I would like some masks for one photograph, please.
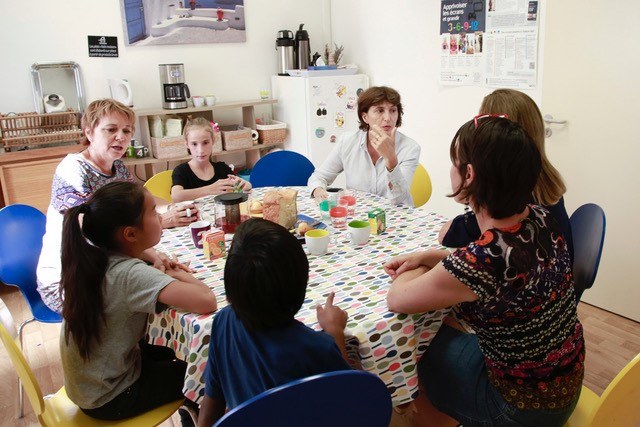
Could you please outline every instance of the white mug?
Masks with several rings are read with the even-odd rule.
[[[354,220],[348,223],[348,228],[352,245],[363,245],[367,243],[369,239],[371,229],[370,225],[368,221]]]
[[[310,254],[317,255],[325,255],[328,251],[328,247],[330,239],[329,232],[323,229],[316,229],[305,232],[305,241]]]
[[[190,200],[186,201],[178,202],[174,203],[174,206],[177,208],[184,206],[189,206],[194,205],[195,207],[194,201]],[[190,208],[186,208],[186,215],[187,217],[191,217],[192,215],[192,211]]]
[[[205,97],[205,102],[207,106],[211,106],[215,105],[216,101],[216,97],[212,95],[209,95]]]
[[[194,107],[200,107],[204,106],[205,102],[205,99],[201,96],[194,96],[193,95],[192,100]]]

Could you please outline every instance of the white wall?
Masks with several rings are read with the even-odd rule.
[[[369,74],[372,85],[384,85],[392,87],[400,92],[405,112],[401,131],[416,140],[422,147],[421,160],[430,174],[433,190],[432,199],[422,208],[450,216],[462,212],[462,207],[445,196],[451,190],[449,176],[450,165],[449,148],[452,138],[459,126],[476,115],[482,98],[493,89],[474,87],[447,87],[438,85],[440,49],[439,25],[440,15],[440,1],[406,0],[392,4],[382,0],[332,0],[331,5],[332,36],[334,43],[345,46],[344,63],[356,63],[365,74]],[[539,99],[539,90],[527,93],[535,99]]]
[[[540,2],[539,86],[529,94],[538,103],[543,113],[570,120],[566,127],[553,125],[554,136],[546,140],[547,155],[563,174],[568,187],[566,198],[567,211],[571,212],[581,204],[591,201],[601,204],[607,213],[607,233],[600,270],[593,288],[585,293],[583,300],[639,321],[637,277],[634,273],[634,248],[638,238],[637,228],[633,224],[638,205],[636,194],[639,183],[634,166],[639,141],[632,123],[639,116],[633,108],[640,86],[636,79],[640,49],[634,44],[611,44],[608,29],[616,19],[620,22],[617,40],[633,39],[633,15],[626,14],[622,19],[615,14],[625,7],[612,10],[605,1],[595,2],[588,8],[579,8],[579,1],[549,5],[549,17],[545,0]],[[430,173],[433,183],[433,196],[424,208],[448,216],[461,212],[461,207],[444,196],[450,191],[448,149],[453,135],[461,123],[475,116],[484,95],[493,90],[489,88],[439,86],[438,82],[439,66],[439,1],[406,0],[392,5],[381,0],[331,1],[332,41],[345,46],[345,60],[359,65],[364,73],[369,74],[373,85],[388,85],[400,90],[405,108],[403,131],[422,145],[422,162]],[[595,22],[584,36],[565,26],[571,20],[578,22]],[[545,55],[544,41],[549,40],[551,55]],[[620,67],[619,62],[626,54],[625,67]],[[545,81],[553,82],[547,88],[542,86]]]
[[[322,48],[329,25],[322,12],[330,0],[279,0],[275,1],[245,0],[246,43],[151,46],[125,46],[119,0],[101,1],[69,0],[62,2],[35,0],[28,3],[3,0],[0,15],[0,39],[4,42],[1,78],[0,113],[34,111],[30,78],[30,66],[37,62],[51,62],[72,61],[79,63],[84,77],[85,94],[88,101],[110,96],[106,78],[127,78],[132,85],[135,107],[158,108],[161,102],[158,63],[185,63],[186,80],[193,94],[216,94],[219,101],[258,99],[260,87],[270,87],[270,76],[277,71],[275,41],[278,30],[289,29],[295,31],[301,22],[309,32],[312,52]],[[118,36],[119,58],[88,58],[87,35]]]

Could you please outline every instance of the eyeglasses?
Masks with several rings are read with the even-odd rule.
[[[485,118],[503,118],[507,119],[509,118],[507,114],[479,114],[474,117],[474,123],[476,130],[478,127],[478,121]]]

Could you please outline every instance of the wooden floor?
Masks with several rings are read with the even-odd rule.
[[[585,385],[600,395],[621,368],[640,352],[640,323],[635,322],[581,302],[578,309],[580,320],[584,326],[587,352],[586,363]],[[59,389],[63,384],[62,371],[60,365],[58,343],[60,324],[43,324],[34,322],[26,326],[24,333],[25,353],[44,394],[49,394]],[[37,421],[29,404],[25,399],[25,417],[20,420],[15,419],[17,408],[17,378],[3,347],[0,350],[0,417],[0,426],[38,426]],[[17,327],[23,320],[29,317],[29,311],[20,293],[10,287],[0,284],[0,297],[10,309]],[[172,421],[179,427],[179,420],[175,414]]]

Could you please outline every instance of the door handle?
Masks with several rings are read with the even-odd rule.
[[[547,138],[551,137],[553,133],[551,128],[548,126],[551,124],[558,124],[563,125],[567,124],[567,120],[564,120],[554,119],[553,115],[547,114],[545,115],[544,115],[543,119],[546,125],[545,128],[545,135]]]
[[[550,124],[566,124],[567,122],[567,120],[562,120],[554,119],[554,117],[552,115],[548,114],[543,117],[545,123]]]

